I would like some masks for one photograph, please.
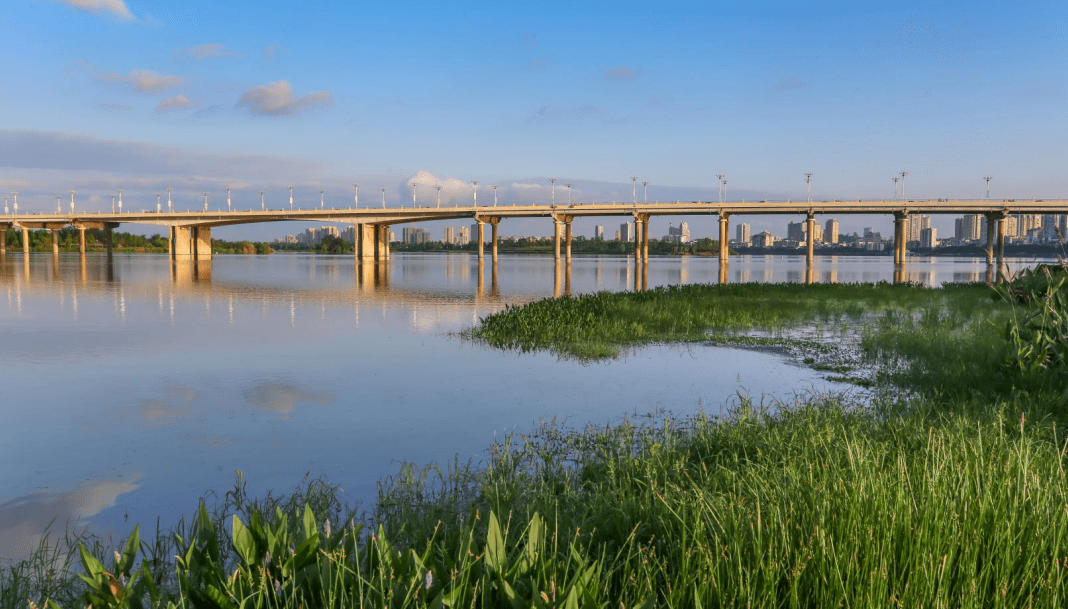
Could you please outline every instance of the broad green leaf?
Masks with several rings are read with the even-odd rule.
[[[97,575],[106,572],[105,566],[94,556],[89,552],[81,542],[79,542],[79,550],[83,566],[86,572],[90,577],[95,579]]]
[[[495,572],[500,573],[503,569],[506,558],[506,552],[504,540],[500,530],[500,526],[495,513],[491,511],[489,517],[489,523],[487,532],[486,553],[486,558],[488,566]]]
[[[139,533],[139,525],[136,524],[127,540],[120,558],[116,566],[115,573],[122,574],[128,575],[133,565],[138,550],[140,546]]]
[[[234,548],[242,558],[246,565],[253,566],[256,561],[255,549],[255,543],[252,534],[236,514],[232,518],[232,536]]]
[[[313,535],[317,535],[317,529],[315,517],[309,505],[305,503],[304,507],[303,520],[302,524],[303,526],[303,534],[305,540],[312,538]]]

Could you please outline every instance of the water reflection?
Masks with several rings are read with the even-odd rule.
[[[77,530],[84,527],[85,520],[116,504],[117,498],[138,488],[139,473],[126,480],[109,480],[88,482],[72,490],[61,492],[35,492],[12,499],[0,504],[0,559],[15,561],[27,558],[38,548],[47,529],[54,542],[69,529]]]
[[[308,390],[299,386],[295,383],[264,381],[245,391],[244,396],[246,401],[253,409],[260,410],[277,415],[281,418],[288,418],[296,409],[299,404],[306,402],[310,402],[325,406],[329,406],[335,401],[335,397],[329,393]]]

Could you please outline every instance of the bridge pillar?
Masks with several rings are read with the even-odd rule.
[[[572,223],[573,217],[567,215],[564,220],[565,228],[566,258],[568,265],[570,265],[572,258]],[[569,293],[569,289],[564,290]]]
[[[558,261],[560,260],[561,228],[562,222],[558,219],[554,217],[554,259]]]
[[[53,256],[58,256],[59,252],[59,229],[50,229],[51,237],[51,241]]]
[[[992,266],[995,262],[994,258],[995,246],[995,236],[997,229],[996,225],[997,221],[994,214],[989,214],[986,216],[987,224],[987,235],[986,254],[988,266]]]
[[[814,261],[815,226],[815,221],[814,212],[809,211],[806,220],[806,262],[809,267],[811,267]]]
[[[721,263],[725,263],[728,259],[729,255],[729,249],[728,245],[729,237],[729,215],[722,211],[719,215],[719,256]]]
[[[30,252],[30,241],[29,230],[25,228],[22,228],[22,247],[24,256],[28,256]]]
[[[79,254],[84,257],[86,253],[86,230],[83,226],[78,228],[79,238]]]
[[[498,255],[498,226],[501,218],[497,217],[490,220],[491,228],[492,250],[492,260],[494,267],[494,272],[495,272]]]
[[[211,231],[210,227],[194,227],[195,236],[196,260],[211,260],[212,256],[212,250]]]
[[[388,261],[390,256],[389,247],[389,225],[383,224],[374,225],[375,239],[375,258],[379,261]]]
[[[649,224],[650,218],[649,214],[644,214],[642,237],[642,258],[643,262],[647,263],[649,251]]]
[[[1004,268],[1005,248],[1005,235],[1006,215],[1001,213],[997,219],[997,243],[996,262],[999,276],[1003,272]]]
[[[175,226],[170,228],[173,242],[169,249],[172,251],[172,259],[180,261],[185,261],[193,258],[193,252],[191,227]],[[110,231],[105,230],[106,239],[109,243],[108,247],[110,252]]]
[[[476,218],[477,227],[476,228],[477,250],[479,263],[481,264],[484,258],[484,222]]]
[[[636,263],[641,264],[641,248],[642,222],[639,215],[635,215],[633,224],[634,228],[634,234],[633,236],[635,245],[634,248],[634,254]],[[636,283],[636,291],[640,284]]]
[[[109,265],[111,264],[113,256],[113,230],[110,228],[105,228],[104,233],[106,249],[107,260]]]
[[[355,225],[356,240],[355,255],[360,262],[371,262],[374,258],[374,242],[375,238],[373,225],[365,223]]]
[[[907,232],[907,212],[902,211],[894,213],[895,223],[894,252],[894,264],[904,264],[907,250],[906,246]]]

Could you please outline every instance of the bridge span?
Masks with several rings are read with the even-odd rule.
[[[895,218],[894,263],[903,264],[906,256],[905,239],[908,216],[915,214],[983,214],[987,221],[987,262],[1001,264],[1004,257],[1005,221],[1010,214],[1068,214],[1068,200],[859,200],[851,201],[750,201],[718,202],[591,203],[563,205],[421,206],[224,211],[152,211],[109,213],[104,212],[19,214],[0,216],[0,230],[21,229],[24,254],[29,252],[29,229],[51,229],[53,252],[58,253],[58,231],[69,226],[79,230],[79,250],[85,252],[85,229],[104,229],[106,248],[111,255],[111,231],[124,223],[167,226],[170,258],[177,260],[211,260],[211,229],[215,227],[268,222],[297,221],[352,223],[356,239],[355,255],[359,261],[389,260],[389,229],[394,224],[470,218],[477,224],[478,259],[484,259],[484,225],[491,226],[491,253],[496,261],[499,223],[505,218],[548,218],[554,222],[555,258],[564,257],[571,260],[572,220],[581,217],[608,216],[632,216],[635,227],[635,258],[643,263],[648,257],[648,222],[653,215],[716,215],[719,220],[720,260],[727,260],[730,216],[770,214],[795,214],[805,216],[808,236],[813,234],[816,214],[887,214]],[[807,261],[813,260],[814,239],[807,239]],[[6,246],[0,238],[0,254],[5,254]]]

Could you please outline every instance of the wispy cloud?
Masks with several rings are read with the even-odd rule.
[[[268,59],[272,59],[277,57],[284,53],[285,47],[280,44],[275,43],[270,45],[264,49],[264,57]]]
[[[179,110],[193,107],[197,104],[190,100],[184,95],[177,95],[177,96],[164,99],[156,106],[155,111],[158,112],[162,112],[174,110]]]
[[[608,70],[605,74],[609,79],[622,81],[625,80],[630,80],[636,77],[639,73],[635,70],[627,67],[616,67]]]
[[[300,98],[295,96],[292,89],[292,84],[287,81],[278,81],[270,84],[255,87],[244,93],[238,101],[234,108],[244,107],[252,114],[264,116],[279,116],[293,114],[305,108],[329,104],[333,99],[327,91],[319,91]]]
[[[241,54],[227,49],[223,43],[206,43],[186,49],[185,53],[194,58],[200,60],[205,60],[217,58],[240,58]]]
[[[80,10],[96,14],[104,13],[108,13],[125,20],[134,20],[135,18],[128,8],[123,0],[54,0]]]
[[[97,77],[100,81],[123,83],[130,85],[133,89],[140,93],[153,94],[162,93],[172,88],[184,84],[184,80],[178,76],[160,74],[150,70],[136,70],[124,75],[114,72],[109,72],[102,74]]]

